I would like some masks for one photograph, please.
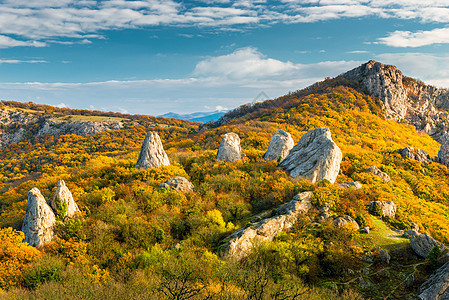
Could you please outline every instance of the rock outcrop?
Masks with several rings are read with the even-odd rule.
[[[226,239],[226,242],[223,247],[223,255],[231,256],[237,259],[241,259],[245,257],[251,249],[255,243],[263,241],[271,241],[280,231],[291,228],[295,224],[296,220],[299,215],[307,213],[312,206],[311,201],[313,193],[311,192],[305,192],[295,196],[292,201],[279,207],[275,212],[275,216],[264,219],[252,226],[238,230]]]
[[[290,134],[283,130],[279,130],[274,133],[271,139],[266,153],[264,154],[264,158],[266,161],[270,161],[274,160],[279,162],[283,160],[294,146],[294,142]]]
[[[340,184],[340,186],[346,189],[355,189],[357,190],[362,188],[362,184],[360,182],[356,181],[357,182],[351,182]]]
[[[303,135],[297,145],[292,148],[286,158],[279,165],[284,169],[293,177],[297,177],[309,180],[312,182],[318,182],[324,179],[328,180],[332,183],[334,183],[338,175],[342,158],[342,154],[340,148],[333,142],[330,130],[324,127],[311,130]]]
[[[431,161],[430,157],[427,153],[427,152],[421,149],[416,149],[412,147],[407,147],[400,150],[399,149],[399,153],[402,155],[400,156],[411,159],[416,160],[422,163],[430,163]]]
[[[46,135],[54,136],[62,134],[73,134],[85,136],[86,135],[92,135],[110,130],[114,130],[121,129],[123,126],[122,122],[118,121],[106,121],[102,122],[88,121],[80,121],[72,122],[52,120],[46,120],[45,122],[37,134],[37,138]]]
[[[410,238],[414,236],[418,236],[419,234],[419,232],[414,229],[410,229],[406,231],[405,231],[402,236],[406,238]]]
[[[74,216],[76,212],[80,212],[79,208],[73,198],[72,194],[68,188],[63,180],[58,180],[58,186],[56,190],[48,204],[53,210],[55,214],[58,218],[62,220],[66,216],[70,217]]]
[[[392,201],[374,201],[368,204],[370,214],[376,211],[377,210],[381,212],[381,216],[387,216],[391,218],[395,218],[395,213],[396,215],[397,208],[396,204]]]
[[[176,176],[167,180],[163,183],[159,185],[159,188],[162,188],[171,189],[185,193],[192,191],[194,187],[192,183],[185,178],[180,176]]]
[[[419,235],[411,237],[410,242],[411,246],[415,253],[424,258],[426,258],[430,252],[434,247],[435,246],[439,246],[441,251],[443,251],[447,248],[444,245],[437,241],[427,233],[424,233]]]
[[[26,236],[24,241],[33,246],[39,247],[51,241],[54,235],[53,229],[56,221],[54,213],[42,195],[38,188],[35,187],[28,192],[28,202],[25,217],[22,226],[22,230]]]
[[[358,224],[351,216],[347,215],[343,216],[345,217],[336,217],[333,221],[334,225],[338,228],[341,228],[345,226],[350,226],[357,230],[360,228]]]
[[[384,183],[388,183],[391,179],[389,175],[382,171],[376,166],[373,166],[366,170],[365,171],[365,172],[374,174],[382,179]]]
[[[228,133],[223,136],[218,150],[217,156],[217,160],[221,161],[225,161],[229,162],[234,161],[241,159],[241,151],[240,140],[239,136],[235,133],[230,132],[232,133]]]
[[[440,300],[449,299],[449,262],[447,262],[429,277],[427,281],[422,284],[420,288],[420,292],[418,298],[422,300]]]
[[[161,140],[157,132],[148,132],[145,137],[144,141],[142,145],[138,160],[135,168],[140,168],[147,169],[153,167],[157,168],[163,165],[167,166],[171,164],[170,163],[168,157],[163,148]]]

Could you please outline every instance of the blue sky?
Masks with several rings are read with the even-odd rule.
[[[449,87],[449,0],[283,0],[275,1],[253,0],[199,0],[195,1],[155,0],[128,1],[124,0],[0,0],[0,99],[26,101],[61,106],[154,115],[170,112],[185,113],[230,108],[253,101],[261,91],[274,98],[307,86],[328,76],[332,77],[372,59],[397,66],[407,75],[440,87]]]

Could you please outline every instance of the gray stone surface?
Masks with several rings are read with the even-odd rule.
[[[445,300],[449,299],[449,262],[447,262],[429,277],[427,281],[422,284],[420,288],[420,292],[418,298],[422,300]]]
[[[58,186],[56,190],[48,204],[53,210],[56,215],[58,215],[59,211],[56,203],[60,201],[65,203],[66,206],[67,204],[67,210],[65,216],[71,217],[75,215],[76,212],[80,212],[80,211],[75,201],[74,201],[72,193],[70,191],[63,180],[59,180],[58,182]]]
[[[266,153],[264,154],[264,158],[266,161],[270,161],[274,160],[279,162],[283,160],[294,146],[294,142],[290,134],[283,130],[279,130],[274,133],[271,139]]]
[[[382,213],[382,216],[387,216],[391,218],[395,218],[395,213],[396,215],[397,208],[396,204],[392,201],[374,201],[368,204],[370,214],[371,213],[377,208],[375,207],[379,207]]]
[[[410,222],[411,229],[413,229],[417,231],[418,233],[419,231],[419,226],[418,224],[414,222]]]
[[[176,176],[167,180],[163,183],[158,186],[161,188],[168,188],[185,193],[192,191],[194,187],[192,183],[185,178],[180,176]]]
[[[426,258],[430,252],[434,247],[435,246],[439,246],[441,251],[444,251],[446,248],[443,244],[437,241],[427,233],[424,233],[419,235],[411,237],[410,242],[411,246],[415,253],[424,258]]]
[[[141,168],[146,169],[154,167],[157,168],[163,165],[167,166],[171,164],[170,163],[168,157],[163,148],[162,142],[157,132],[147,132],[146,136],[142,145],[138,160],[135,168]]]
[[[360,182],[356,181],[357,182],[351,182],[340,184],[341,187],[348,189],[360,189],[362,188],[362,184]]]
[[[252,226],[238,230],[226,239],[222,249],[223,249],[223,255],[232,257],[240,260],[246,256],[253,246],[256,243],[263,241],[271,241],[280,231],[292,228],[296,221],[298,216],[302,214],[306,214],[311,207],[312,207],[311,200],[313,193],[311,192],[305,192],[295,196],[293,200],[279,207],[275,212],[275,216],[264,219]]]
[[[404,148],[399,151],[401,155],[402,156],[406,158],[416,160],[422,163],[430,163],[431,161],[430,157],[427,153],[427,152],[421,149],[416,149],[412,147],[408,147]]]
[[[357,230],[361,229],[360,228],[358,224],[351,216],[347,215],[343,216],[345,217],[338,217],[333,220],[334,225],[338,228],[341,228],[345,226],[350,226]]]
[[[410,229],[408,230],[403,233],[403,237],[410,238],[414,236],[418,236],[419,234],[416,230],[412,229]]]
[[[229,162],[234,161],[241,159],[241,151],[240,140],[239,136],[235,133],[231,132],[232,133],[228,133],[223,136],[218,150],[217,156],[217,160],[221,161],[225,161]]]
[[[40,247],[51,241],[54,236],[54,226],[56,221],[54,213],[42,195],[38,188],[35,187],[28,192],[28,202],[25,217],[22,226],[22,230],[26,236],[24,241],[33,246]]]
[[[332,183],[334,183],[338,175],[342,158],[342,154],[340,148],[333,142],[330,130],[324,127],[311,130],[303,135],[297,145],[295,145],[285,159],[280,163],[280,167],[287,171],[292,177],[297,177],[309,180],[312,182],[318,182],[324,179],[328,180]]]

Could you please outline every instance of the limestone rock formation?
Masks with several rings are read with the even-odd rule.
[[[39,247],[51,241],[54,235],[54,231],[53,230],[56,219],[52,210],[42,195],[38,188],[35,187],[28,192],[28,202],[25,217],[22,226],[22,230],[26,236],[24,241],[33,246]]]
[[[58,218],[62,220],[65,216],[72,217],[75,213],[80,211],[76,203],[73,198],[72,194],[68,188],[63,180],[58,180],[58,186],[52,198],[48,203],[53,210],[55,214]]]
[[[313,193],[311,192],[305,192],[295,196],[292,201],[279,207],[275,212],[275,216],[273,217],[264,219],[250,227],[241,229],[237,231],[227,238],[223,248],[223,254],[231,256],[237,259],[241,259],[247,255],[254,243],[262,241],[271,241],[280,231],[291,228],[299,215],[307,213],[310,208],[312,207],[311,200]]]
[[[309,180],[314,183],[326,179],[333,183],[334,183],[338,175],[342,158],[342,154],[340,148],[332,141],[330,129],[323,127],[311,130],[302,136],[298,144],[293,147],[288,155],[279,165],[284,169],[293,177],[298,177]]]
[[[344,77],[350,80],[359,81],[366,90],[371,94],[378,97],[383,102],[385,109],[385,114],[387,118],[398,120],[405,118],[407,111],[407,91],[403,84],[403,78],[402,73],[395,66],[386,66],[375,61],[369,61],[369,62],[342,75]]]
[[[419,231],[419,226],[418,224],[414,222],[410,222],[410,225],[411,229],[416,230],[418,233]]]
[[[144,139],[136,166],[136,168],[140,168],[147,169],[153,167],[159,168],[162,165],[168,166],[170,163],[168,157],[163,148],[161,140],[159,136],[156,132],[148,132]]]
[[[382,216],[387,216],[391,218],[395,218],[395,213],[396,215],[397,208],[396,204],[392,201],[374,201],[368,204],[370,214],[371,213],[372,213],[376,210],[380,210],[382,214]]]
[[[185,178],[180,176],[176,176],[167,180],[163,183],[159,185],[159,188],[167,188],[171,189],[185,193],[192,191],[194,187],[192,183]]]
[[[267,161],[271,161],[273,160],[278,161],[282,161],[288,154],[294,145],[294,141],[289,133],[283,130],[278,130],[273,135],[268,147],[267,151],[264,155],[264,159]]]
[[[402,157],[405,157],[411,159],[416,160],[422,163],[430,163],[431,161],[430,157],[427,153],[427,152],[421,149],[416,149],[412,147],[408,147],[404,148],[399,151]]]
[[[241,159],[241,153],[240,140],[239,136],[235,133],[230,132],[232,133],[228,133],[223,136],[219,147],[217,156],[217,160],[230,162],[231,161],[235,161]]]
[[[440,300],[449,299],[449,262],[447,262],[429,277],[427,281],[422,284],[420,288],[420,292],[418,298],[422,300]]]
[[[399,121],[404,120],[409,124],[413,125],[418,130],[424,131],[437,141],[443,144],[442,137],[449,129],[449,123],[448,119],[449,115],[446,111],[449,107],[449,90],[445,89],[440,89],[423,83],[423,82],[404,76],[395,66],[387,65],[374,61],[370,61],[356,68],[341,75],[343,77],[351,81],[356,81],[369,93],[378,97],[384,103],[385,118]]]
[[[365,171],[365,172],[374,174],[382,179],[384,183],[388,183],[391,179],[389,175],[382,171],[376,166],[373,166],[366,170]]]
[[[445,246],[426,233],[424,233],[419,235],[411,237],[410,242],[411,246],[415,253],[424,258],[426,258],[434,246],[439,246],[441,251],[443,251],[447,248]]]
[[[351,182],[340,184],[340,186],[346,189],[360,189],[362,188],[362,184],[360,182],[356,181],[357,182]]]
[[[353,218],[348,215],[343,216],[345,217],[338,217],[333,220],[334,225],[338,228],[340,228],[344,226],[351,226],[355,229],[357,230],[360,228],[358,224]]]

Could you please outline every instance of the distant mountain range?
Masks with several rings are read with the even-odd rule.
[[[206,123],[210,121],[215,121],[217,120],[225,114],[229,110],[215,110],[217,111],[207,112],[198,112],[187,114],[179,114],[171,112],[161,115],[158,117],[173,118],[192,121],[197,122],[201,122]]]

